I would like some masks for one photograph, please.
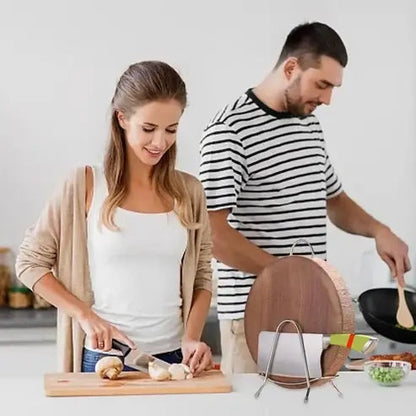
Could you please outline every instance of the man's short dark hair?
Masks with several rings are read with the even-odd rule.
[[[325,24],[318,22],[312,22],[299,25],[292,30],[287,37],[276,66],[276,68],[281,65],[284,61],[290,57],[294,57],[298,58],[300,66],[304,69],[312,66],[319,65],[321,55],[335,59],[344,68],[347,64],[348,58],[345,46],[341,38],[332,28]]]

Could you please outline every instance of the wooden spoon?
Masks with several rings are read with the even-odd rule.
[[[406,328],[412,328],[414,325],[414,321],[411,313],[406,302],[403,286],[398,285],[399,304],[396,316],[396,319],[399,325]]]

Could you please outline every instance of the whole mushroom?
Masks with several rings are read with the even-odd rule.
[[[119,357],[109,356],[101,358],[96,364],[95,367],[95,372],[102,378],[108,378],[112,380],[117,379],[119,375],[123,369],[123,364]]]

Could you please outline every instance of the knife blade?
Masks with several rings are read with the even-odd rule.
[[[158,358],[137,349],[132,349],[125,344],[117,340],[113,339],[112,342],[112,348],[117,349],[122,352],[124,359],[124,365],[142,372],[149,373],[149,363],[152,362],[165,369],[168,370],[171,364]]]

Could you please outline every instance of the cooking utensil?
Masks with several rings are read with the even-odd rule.
[[[410,344],[416,344],[416,331],[402,328],[397,326],[396,315],[398,307],[398,291],[393,288],[378,288],[374,289],[370,289],[360,294],[358,298],[358,302],[359,308],[365,320],[372,329],[379,334],[387,338],[398,342]],[[413,316],[416,316],[416,293],[404,289],[404,295],[409,309]]]
[[[368,353],[374,350],[378,342],[377,338],[369,336],[357,334],[330,334],[330,335],[303,333],[302,335],[311,379],[322,377],[321,357],[323,351],[331,345],[343,346],[364,353]],[[280,333],[279,340],[270,374],[284,376],[303,377],[305,373],[304,364],[298,333]],[[261,331],[259,336],[258,359],[258,371],[265,374],[276,333],[275,332],[267,331]]]
[[[396,315],[396,317],[398,324],[405,328],[412,328],[414,325],[414,321],[407,304],[406,299],[404,295],[404,291],[403,287],[398,284],[398,292],[399,304],[398,309]]]
[[[112,342],[112,348],[117,349],[122,352],[124,359],[124,365],[142,372],[149,373],[149,363],[152,362],[165,369],[168,370],[171,364],[151,355],[141,351],[137,349],[133,350],[125,344],[117,340],[113,339]]]

